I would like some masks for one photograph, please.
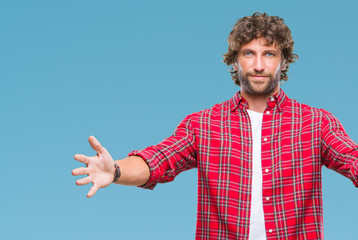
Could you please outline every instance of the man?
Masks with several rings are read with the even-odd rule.
[[[108,186],[113,181],[118,184],[131,185],[152,189],[159,183],[171,181],[181,172],[194,167],[198,168],[198,207],[196,239],[323,239],[323,220],[321,174],[322,164],[348,177],[358,188],[358,145],[350,139],[337,119],[327,111],[313,108],[288,98],[280,88],[279,80],[287,80],[288,65],[294,62],[297,55],[293,54],[293,41],[290,31],[281,18],[258,13],[240,19],[235,25],[228,38],[229,46],[228,51],[224,56],[224,62],[231,67],[232,79],[241,87],[241,91],[229,100],[188,116],[179,124],[173,135],[157,145],[130,153],[128,158],[114,162],[107,150],[93,137],[88,138],[92,148],[97,151],[97,156],[89,157],[82,155],[75,155],[75,159],[84,163],[88,167],[73,169],[73,175],[89,175],[77,181],[78,185],[94,183],[87,196],[92,197],[98,189]]]

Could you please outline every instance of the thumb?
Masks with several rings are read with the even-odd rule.
[[[90,136],[88,140],[91,146],[96,152],[101,153],[103,152],[103,148],[100,143],[94,136]]]

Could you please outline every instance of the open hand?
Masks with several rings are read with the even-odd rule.
[[[88,140],[91,146],[97,153],[97,155],[91,157],[80,154],[75,154],[74,159],[86,164],[86,167],[82,167],[72,170],[72,175],[76,176],[79,175],[88,175],[88,176],[78,180],[76,182],[77,185],[85,185],[89,183],[93,184],[86,197],[92,197],[96,193],[99,188],[104,188],[111,184],[114,178],[115,169],[114,165],[114,161],[109,153],[99,142],[94,136],[90,136]]]

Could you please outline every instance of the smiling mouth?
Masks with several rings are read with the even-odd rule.
[[[262,83],[266,82],[267,78],[269,78],[269,76],[265,75],[250,75],[251,80],[255,83]]]
[[[261,79],[266,78],[270,76],[265,75],[250,75],[251,77],[258,78],[263,78]]]

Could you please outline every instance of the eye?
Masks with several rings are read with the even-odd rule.
[[[269,53],[266,53],[266,55],[271,57],[274,56],[275,56],[275,54],[271,52],[267,52]]]
[[[252,54],[252,52],[248,51],[249,52],[244,52],[243,55],[246,56],[251,56]]]

